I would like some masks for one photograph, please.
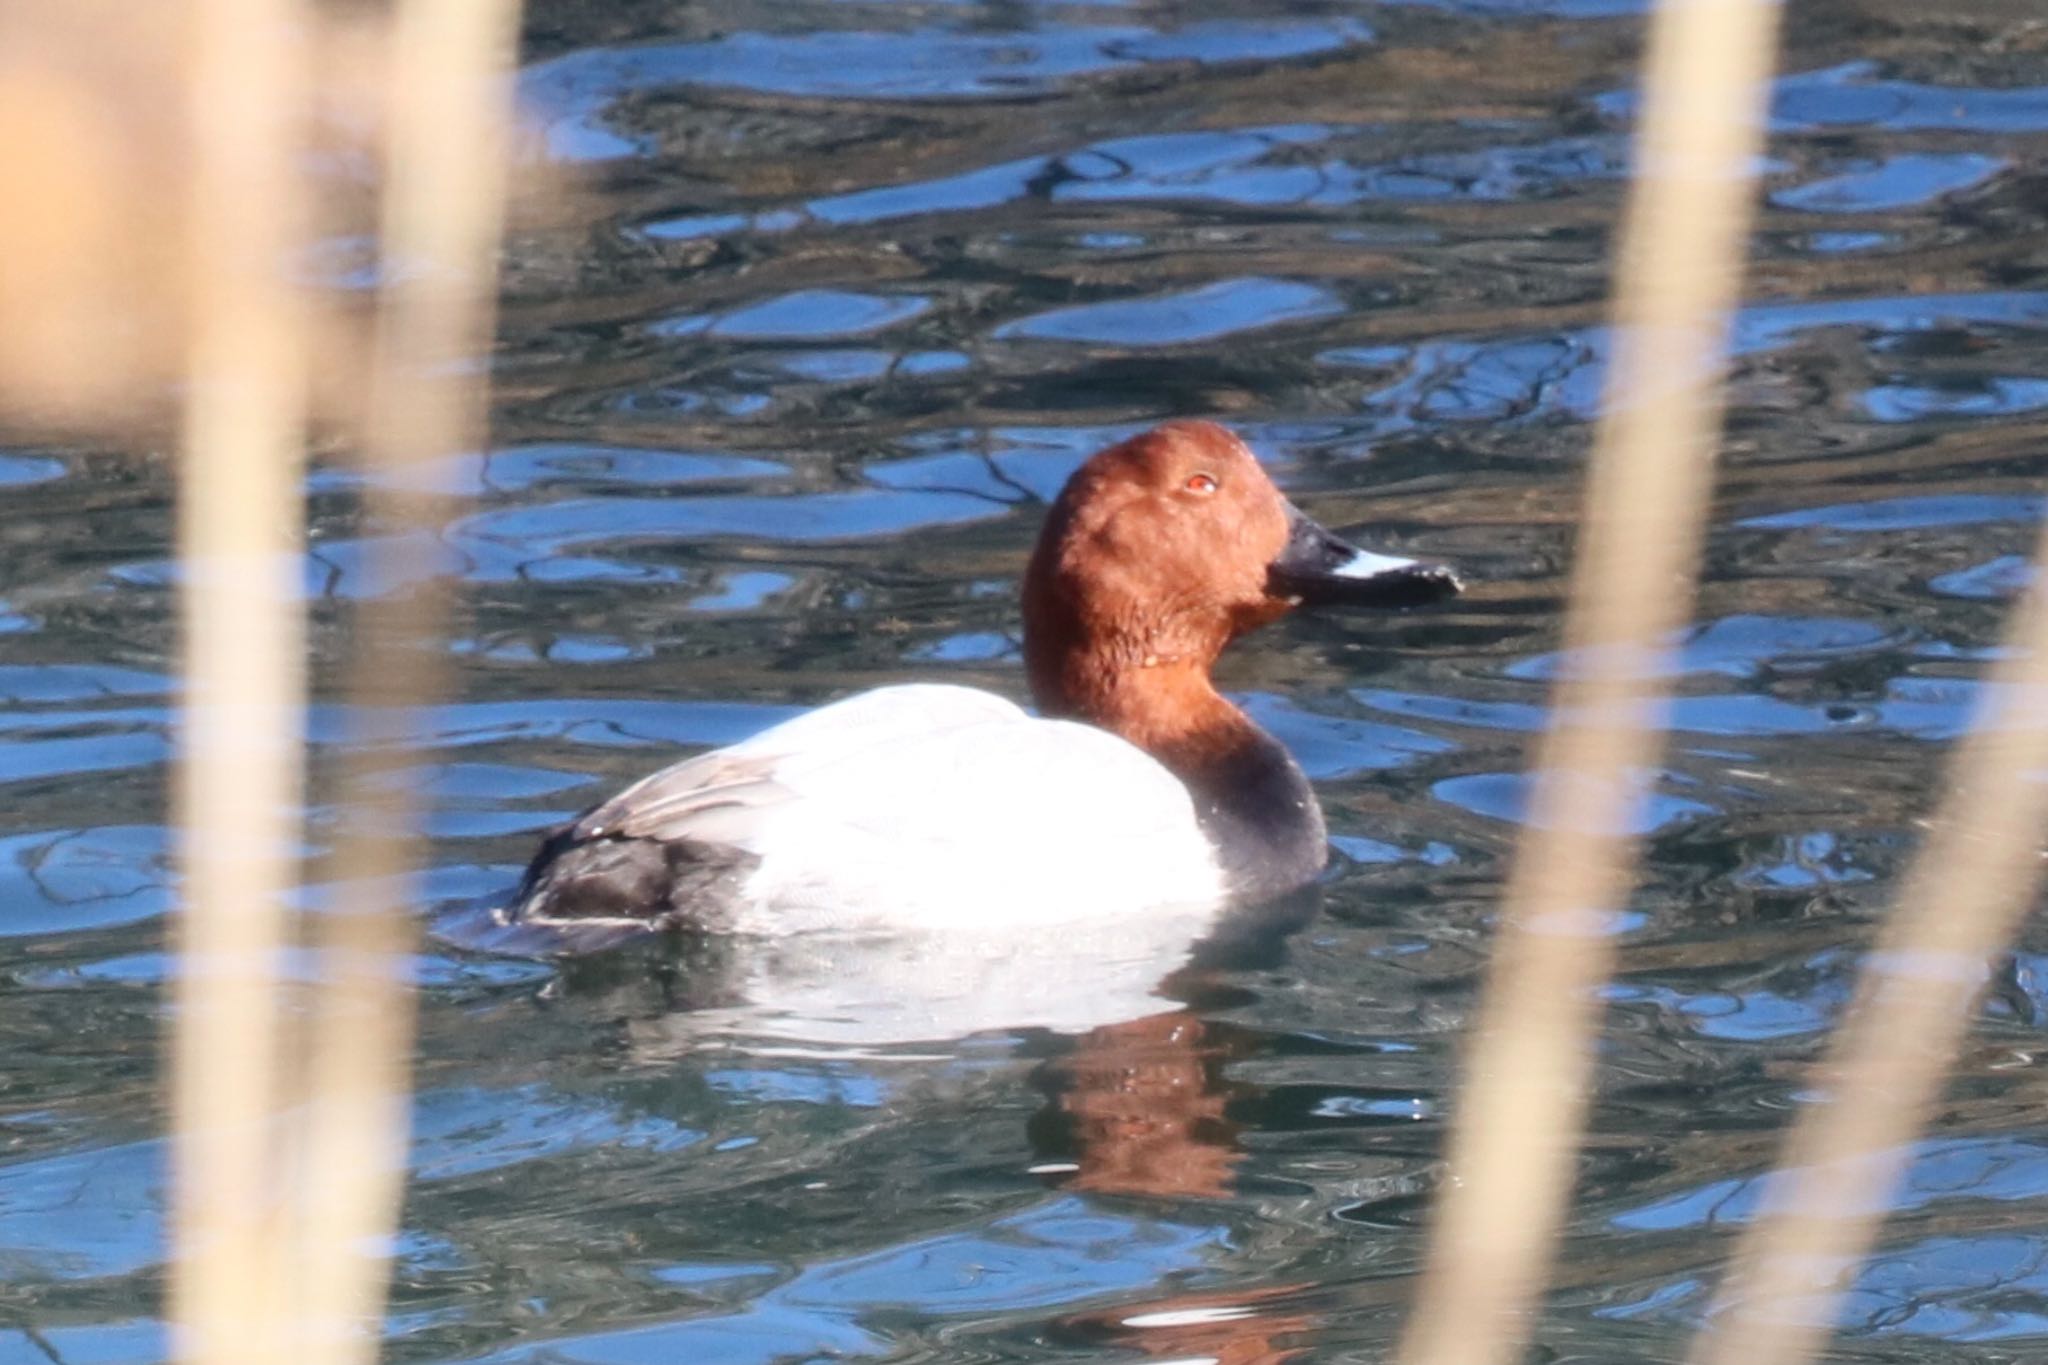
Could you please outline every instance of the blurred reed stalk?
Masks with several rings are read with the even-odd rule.
[[[289,1285],[278,1249],[281,1186],[276,1116],[282,1040],[278,967],[287,931],[285,896],[297,880],[306,631],[300,598],[301,494],[308,394],[306,303],[285,270],[311,216],[297,165],[306,94],[304,29],[312,16],[295,0],[200,0],[191,6],[184,75],[194,136],[186,201],[190,303],[177,527],[184,690],[175,791],[185,911],[178,919],[171,1074],[174,1174],[169,1310],[178,1357],[218,1365],[271,1365],[288,1358]]]
[[[448,462],[483,444],[511,122],[509,75],[519,25],[517,0],[400,0],[391,32],[380,225],[381,290],[371,357],[364,467],[363,521],[381,535],[380,586],[357,611],[347,689],[353,723],[336,796],[345,821],[333,853],[339,903],[317,922],[320,978],[309,1072],[300,1290],[308,1336],[298,1360],[316,1365],[351,1365],[376,1359],[392,1237],[401,1210],[415,1013],[410,955],[416,938],[407,883],[421,852],[422,803],[410,784],[390,781],[384,766],[418,739],[427,710],[446,694],[449,608],[441,543],[426,530],[448,516]]]
[[[2048,824],[2048,529],[2034,553],[2033,580],[2016,605],[1969,729],[1950,760],[1944,792],[1925,843],[1901,881],[1894,908],[1865,962],[1846,1018],[1817,1067],[1813,1086],[1827,1097],[1800,1110],[1762,1209],[1741,1238],[1707,1321],[1686,1358],[1693,1365],[1795,1365],[1813,1358],[1828,1336],[1843,1285],[1869,1250],[1917,1135],[1963,1042],[1995,954],[2008,944],[2033,904],[2043,877],[2042,835]]]
[[[337,799],[346,821],[330,860],[341,903],[314,926],[320,972],[304,1028],[285,1011],[278,965],[292,934],[285,901],[298,879],[306,636],[301,595],[301,499],[317,312],[293,273],[312,239],[313,200],[304,169],[322,14],[300,0],[193,0],[179,81],[189,100],[191,144],[185,189],[188,317],[179,525],[184,701],[176,795],[184,884],[171,1056],[175,1183],[169,1306],[178,1358],[213,1365],[365,1361],[377,1356],[389,1250],[399,1214],[413,1022],[407,877],[422,815],[411,793],[375,779],[442,691],[446,594],[427,586],[442,569],[423,526],[446,511],[425,463],[475,448],[481,439],[505,190],[515,0],[399,0],[383,43],[387,86],[375,102],[387,145],[379,240],[384,276],[371,351],[363,519],[383,534],[382,588],[359,613],[348,695],[357,721]]]
[[[1620,239],[1614,308],[1615,332],[1564,629],[1565,665],[1553,695],[1550,725],[1538,747],[1526,824],[1504,896],[1501,933],[1470,1044],[1418,1300],[1398,1351],[1402,1365],[1502,1365],[1522,1358],[1570,1195],[1589,1096],[1600,1002],[1614,953],[1610,918],[1630,889],[1638,844],[1631,830],[1662,752],[1662,676],[1672,634],[1689,619],[1720,424],[1728,321],[1737,305],[1780,8],[1771,0],[1661,0],[1651,20],[1631,187]]]

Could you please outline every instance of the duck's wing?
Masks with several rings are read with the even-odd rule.
[[[716,834],[704,828],[720,810],[737,811],[789,800],[792,792],[776,782],[773,755],[742,756],[721,749],[674,765],[647,776],[577,819],[572,832],[578,842],[606,838],[645,839],[670,842],[716,840]]]
[[[915,683],[878,689],[808,712],[736,744],[664,768],[635,783],[579,818],[573,829],[578,840],[612,837],[747,845],[748,812],[787,803],[804,795],[804,776],[836,768],[885,764],[900,747],[925,745],[972,727],[1029,719],[1021,709],[1006,700],[972,688]]]

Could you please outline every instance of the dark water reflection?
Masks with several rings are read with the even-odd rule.
[[[1381,1358],[1410,1288],[1452,1080],[1548,684],[1580,462],[1608,345],[1600,305],[1623,174],[1639,5],[1612,0],[1228,7],[538,4],[532,6],[524,88],[550,152],[587,170],[590,185],[511,251],[495,447],[420,474],[453,492],[432,561],[474,608],[454,642],[462,694],[420,721],[426,749],[402,772],[436,794],[430,902],[501,890],[536,831],[680,749],[726,742],[843,691],[915,675],[1020,692],[1013,587],[1042,502],[1090,449],[1167,414],[1227,417],[1320,518],[1465,565],[1481,586],[1454,608],[1403,620],[1293,622],[1231,659],[1225,680],[1318,779],[1338,852],[1314,917],[1277,951],[1254,935],[1179,974],[1111,935],[1048,948],[1028,972],[1061,1000],[961,989],[983,1016],[923,1014],[903,982],[969,966],[882,960],[856,991],[799,952],[776,964],[786,1016],[747,1011],[760,966],[699,956],[553,968],[441,946],[424,951],[420,1095],[389,1350],[399,1360],[550,1362]],[[1916,832],[2044,510],[2048,346],[2042,174],[2048,143],[2048,51],[2020,8],[1858,0],[1792,9],[1703,601],[1667,658],[1675,747],[1644,784],[1647,884],[1609,920],[1622,952],[1577,1211],[1542,1336],[1551,1360],[1675,1359],[1761,1179]],[[0,1362],[158,1360],[163,1180],[157,1052],[165,971],[169,484],[162,464],[41,446],[0,451],[0,1045]],[[2048,1347],[2048,1158],[2039,1127],[2048,947],[2035,926],[1999,974],[1939,1122],[1917,1148],[1879,1255],[1855,1276],[1840,1361],[2020,1361]],[[354,473],[324,466],[309,481],[315,532],[304,579],[323,684],[346,656],[349,603],[414,588],[384,572],[392,529],[363,524]],[[331,827],[324,777],[347,720],[322,686],[308,854]],[[361,287],[360,243],[335,243],[336,287]]]

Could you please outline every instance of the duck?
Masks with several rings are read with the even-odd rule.
[[[1230,642],[1301,607],[1412,608],[1454,595],[1463,585],[1448,565],[1364,550],[1326,530],[1284,497],[1243,439],[1213,421],[1171,421],[1102,449],[1079,466],[1050,507],[1022,580],[1023,664],[1036,714],[990,691],[927,681],[889,685],[848,697],[650,774],[544,836],[498,921],[586,934],[593,944],[664,929],[753,936],[880,931],[1052,932],[1159,914],[1196,915],[1285,895],[1318,878],[1328,858],[1325,819],[1309,780],[1285,747],[1214,686],[1211,669]]]

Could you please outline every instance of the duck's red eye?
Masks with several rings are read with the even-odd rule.
[[[1218,487],[1218,482],[1212,475],[1205,473],[1196,473],[1188,478],[1184,484],[1185,490],[1198,494],[1208,495],[1215,492]]]

